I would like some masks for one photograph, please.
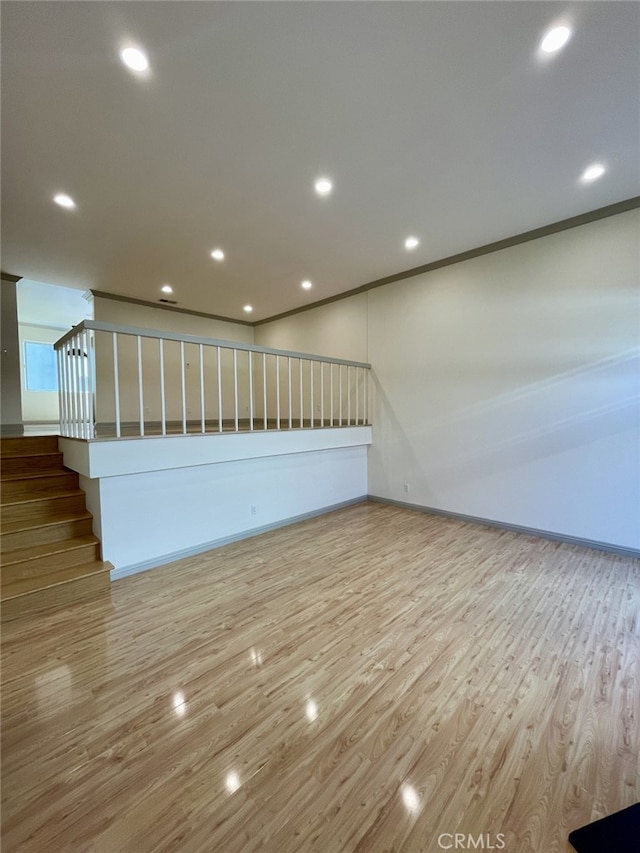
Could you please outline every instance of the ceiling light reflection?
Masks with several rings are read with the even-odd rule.
[[[408,250],[412,250],[418,246],[420,242],[418,238],[414,236],[409,236],[405,241],[405,248]]]
[[[253,647],[250,651],[250,658],[252,663],[256,668],[262,665],[263,661],[261,651],[256,651]]]
[[[229,793],[233,793],[238,790],[241,786],[241,782],[239,776],[235,771],[230,771],[227,775],[225,779],[225,785]]]
[[[220,261],[224,260],[225,255],[223,251],[219,248],[215,248],[211,253],[211,257],[216,260]]]
[[[318,716],[318,708],[316,703],[313,699],[309,699],[306,704],[305,711],[307,717],[310,722],[312,722],[316,720]]]
[[[420,798],[415,788],[411,785],[407,783],[403,783],[401,786],[401,794],[404,806],[412,814],[416,813],[420,807]]]
[[[176,691],[173,695],[172,701],[174,710],[177,716],[184,716],[187,707],[184,695],[182,691]]]

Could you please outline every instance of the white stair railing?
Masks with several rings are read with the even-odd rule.
[[[327,428],[369,424],[369,364],[291,351],[95,321],[83,321],[56,342],[60,411],[60,427],[62,436],[85,439],[201,434],[231,432]]]

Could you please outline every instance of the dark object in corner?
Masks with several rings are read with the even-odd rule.
[[[569,841],[578,853],[634,853],[640,852],[640,802],[621,811],[573,831],[569,835]]]

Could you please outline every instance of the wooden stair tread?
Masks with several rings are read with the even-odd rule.
[[[82,512],[65,512],[41,522],[26,519],[8,522],[3,522],[2,527],[1,534],[5,534],[35,530],[46,527],[77,521],[92,519],[92,515],[87,511]]]
[[[18,504],[24,505],[25,504],[78,496],[86,494],[80,488],[69,489],[58,492],[46,493],[42,493],[35,495],[32,494],[12,496],[8,501],[0,500],[0,506],[6,508]]]
[[[3,453],[0,448],[0,460],[10,458],[12,459],[17,458],[44,457],[58,456],[62,457],[63,453],[59,450],[43,450],[39,451],[37,450],[26,451],[28,450],[23,451],[18,454],[14,453]],[[1,446],[1,439],[0,444]]]
[[[0,473],[0,479],[2,483],[26,480],[35,480],[44,478],[61,477],[67,477],[71,474],[75,473],[71,469],[61,468],[62,469],[42,470],[26,473],[12,473],[8,474],[4,473]]]
[[[106,561],[96,561],[92,562],[57,570],[44,575],[34,577],[15,580],[8,583],[2,589],[1,600],[4,602],[18,597],[75,581],[81,578],[108,572],[113,568],[112,564]]]
[[[5,436],[0,441],[0,457],[12,457],[30,454],[41,455],[58,451],[58,436]]]
[[[51,556],[91,545],[99,544],[99,540],[94,535],[88,535],[55,542],[41,544],[19,549],[13,550],[3,553],[2,563],[4,567],[46,556]]]

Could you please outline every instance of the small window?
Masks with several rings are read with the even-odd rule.
[[[41,391],[56,392],[58,388],[55,350],[52,344],[32,342],[24,342],[25,366],[25,383],[27,391]]]

